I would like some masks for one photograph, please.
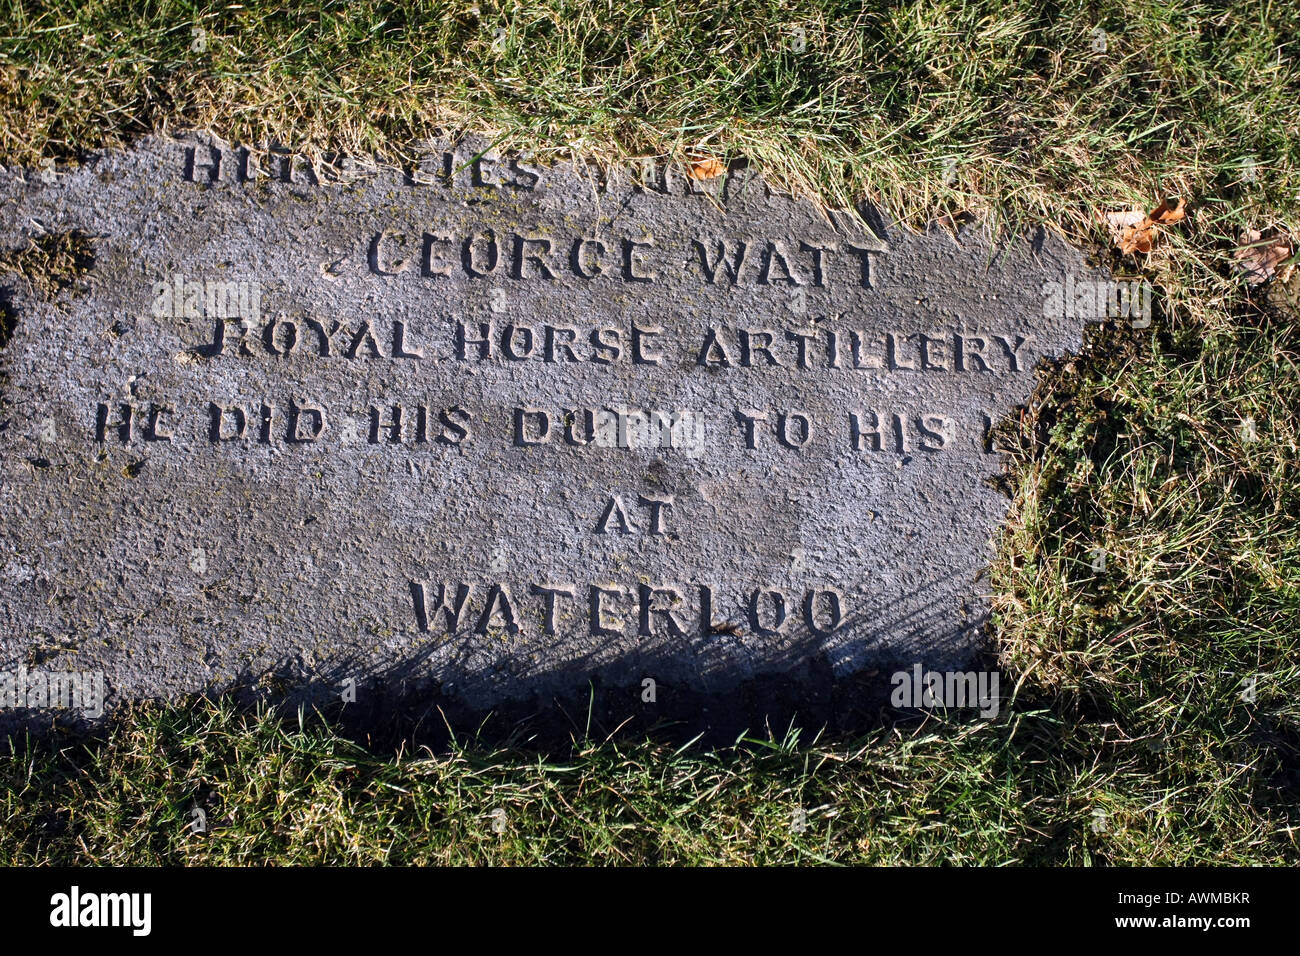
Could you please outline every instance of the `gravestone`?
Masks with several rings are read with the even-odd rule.
[[[471,142],[435,144],[405,170],[190,139],[151,138],[63,170],[3,172],[3,242],[11,261],[53,237],[74,237],[86,259],[66,289],[7,272],[0,450],[0,668],[102,673],[108,702],[216,691],[274,673],[277,693],[352,698],[395,692],[469,712],[537,709],[596,684],[615,696],[614,712],[689,700],[708,723],[755,682],[777,680],[795,704],[898,666],[964,667],[978,649],[989,613],[983,568],[1008,501],[990,483],[1003,466],[989,429],[1030,396],[1037,364],[1080,347],[1083,322],[1069,307],[1069,286],[1104,278],[1049,234],[995,241],[981,230],[911,234],[781,195],[740,165],[709,181],[654,162],[612,171],[498,155]]]

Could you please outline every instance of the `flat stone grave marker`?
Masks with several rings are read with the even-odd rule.
[[[100,673],[108,702],[221,690],[273,672],[279,693],[350,699],[397,693],[469,712],[538,708],[597,684],[628,709],[685,700],[709,723],[756,682],[778,680],[797,709],[838,685],[902,667],[962,668],[975,654],[989,613],[983,571],[1008,500],[990,485],[1003,466],[989,429],[1030,396],[1038,363],[1080,348],[1082,325],[1071,291],[1106,278],[1050,234],[996,242],[984,232],[910,234],[777,194],[745,167],[702,182],[660,163],[613,171],[499,155],[471,141],[437,143],[407,170],[238,147],[194,136],[148,139],[64,170],[6,170],[0,176],[6,258],[69,236],[85,260],[63,289],[15,269],[1,277],[6,331],[0,361],[0,671]]]

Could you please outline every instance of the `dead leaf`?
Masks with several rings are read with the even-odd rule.
[[[1158,207],[1149,214],[1148,218],[1155,224],[1168,226],[1183,220],[1186,216],[1186,203],[1179,197],[1168,197],[1162,201]]]
[[[1137,253],[1146,254],[1151,251],[1159,227],[1172,225],[1185,219],[1187,205],[1180,197],[1167,197],[1149,214],[1138,211],[1106,213],[1106,219],[1111,229],[1113,241],[1124,256]]]
[[[1289,238],[1273,229],[1266,235],[1257,230],[1247,228],[1242,232],[1239,245],[1234,254],[1235,266],[1244,276],[1251,287],[1261,285],[1273,278],[1279,266],[1291,257],[1293,250]]]
[[[1152,224],[1146,214],[1140,211],[1107,213],[1106,218],[1112,233],[1112,240],[1119,248],[1123,254],[1128,255],[1138,252],[1146,253],[1150,251],[1152,240]]]
[[[687,172],[691,179],[702,180],[715,178],[725,173],[727,169],[726,165],[716,158],[710,157],[692,158],[691,165]]]

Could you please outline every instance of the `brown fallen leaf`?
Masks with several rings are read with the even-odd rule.
[[[691,165],[687,172],[690,178],[700,180],[715,178],[725,173],[727,169],[726,165],[716,158],[710,157],[692,158]]]
[[[1252,286],[1262,285],[1272,279],[1278,268],[1291,257],[1293,249],[1288,237],[1272,229],[1267,235],[1257,230],[1247,228],[1243,230],[1234,256],[1236,269],[1244,275],[1248,284]]]
[[[1119,247],[1122,253],[1128,255],[1137,252],[1146,253],[1150,251],[1152,239],[1151,221],[1142,211],[1106,213],[1106,219],[1110,227],[1114,244]]]
[[[1111,228],[1113,241],[1125,256],[1137,253],[1146,254],[1151,251],[1159,227],[1172,225],[1185,219],[1187,205],[1180,197],[1167,197],[1149,214],[1138,211],[1106,213],[1106,219]]]
[[[1158,207],[1149,214],[1148,218],[1155,224],[1167,226],[1183,220],[1186,216],[1186,204],[1180,197],[1166,197]]]

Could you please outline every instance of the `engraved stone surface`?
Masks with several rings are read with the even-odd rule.
[[[727,699],[750,681],[778,676],[792,692],[897,666],[960,667],[972,658],[988,616],[982,572],[1008,501],[989,482],[1003,467],[987,431],[1031,394],[1036,364],[1080,347],[1083,321],[1045,307],[1044,285],[1093,275],[1076,252],[1045,233],[995,243],[982,230],[916,235],[820,211],[772,191],[747,168],[704,182],[656,164],[613,172],[499,156],[468,143],[436,145],[411,169],[316,161],[194,138],[148,140],[64,171],[2,171],[3,243],[11,254],[44,235],[82,234],[94,258],[72,287],[46,296],[18,274],[0,276],[11,333],[0,357],[0,667],[103,672],[109,702],[220,689],[270,671],[324,695],[386,687],[469,710],[536,706],[589,685],[640,690]]]

